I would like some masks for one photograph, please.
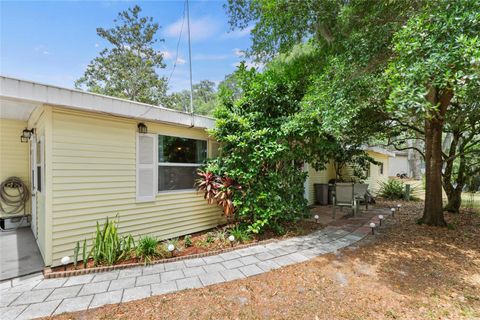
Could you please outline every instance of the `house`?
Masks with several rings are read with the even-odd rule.
[[[46,266],[59,266],[61,258],[72,253],[77,241],[91,240],[97,222],[101,223],[108,217],[118,217],[120,231],[135,236],[149,234],[165,239],[213,228],[224,221],[220,207],[208,204],[194,188],[197,167],[206,159],[217,156],[218,144],[210,138],[206,129],[214,127],[214,120],[210,118],[117,98],[11,78],[1,76],[0,84],[0,182],[11,176],[21,177],[31,191],[31,196],[26,206],[26,212],[31,214],[30,225]],[[384,164],[377,166],[371,165],[368,182],[375,191],[379,182],[387,178],[388,169],[388,156],[380,149],[368,149],[369,154]],[[309,167],[309,176],[305,184],[305,193],[311,205],[314,199],[313,183],[326,183],[335,176],[333,168],[330,164],[326,170],[317,172]],[[25,136],[23,144],[20,138],[21,134]]]
[[[370,164],[369,168],[366,173],[367,177],[363,182],[369,185],[369,189],[372,194],[376,195],[381,186],[382,183],[388,180],[388,175],[391,158],[395,158],[395,154],[382,148],[373,146],[365,148],[367,154],[380,164]],[[308,175],[305,185],[305,196],[309,205],[315,204],[315,197],[314,184],[326,184],[332,179],[336,178],[333,162],[331,162],[327,165],[325,170],[317,171],[313,168],[309,166],[306,168]],[[352,169],[348,167],[344,171],[344,177],[347,178],[352,176]]]
[[[393,177],[397,176],[397,174],[405,174],[409,177],[413,176],[412,175],[412,170],[410,167],[410,160],[409,153],[406,151],[394,151],[395,156],[394,157],[390,157],[389,161],[390,163],[389,171],[389,175]]]
[[[208,135],[205,129],[213,127],[213,119],[131,101],[0,76],[0,182],[11,176],[21,177],[33,192],[26,211],[31,213],[31,227],[46,266],[59,265],[62,257],[71,255],[77,241],[91,240],[97,222],[118,215],[120,231],[134,235],[150,234],[163,238],[170,238],[215,227],[223,220],[219,207],[208,205],[201,194],[194,190],[196,170],[202,161],[216,155],[217,145]],[[25,128],[32,134],[27,143],[21,143],[20,137]]]

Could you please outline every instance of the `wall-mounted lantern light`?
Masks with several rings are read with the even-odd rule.
[[[138,123],[137,128],[138,128],[138,132],[144,134],[148,133],[148,129],[146,125],[143,123]]]
[[[22,134],[20,138],[21,139],[21,143],[28,143],[28,142],[32,136],[34,132],[34,129],[28,130],[26,127],[22,132]]]

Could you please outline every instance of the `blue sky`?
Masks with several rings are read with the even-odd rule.
[[[0,74],[65,87],[73,88],[75,80],[81,76],[89,62],[108,44],[96,35],[96,27],[110,27],[119,12],[137,4],[143,9],[141,14],[151,16],[162,26],[158,35],[166,40],[155,48],[164,52],[167,67],[158,73],[168,77],[171,73],[176,53],[176,46],[181,25],[184,5],[184,1],[25,1],[0,1],[0,25],[1,31]],[[223,80],[225,75],[234,71],[236,65],[243,59],[241,51],[250,47],[249,30],[230,32],[222,1],[200,1],[190,0],[193,79],[194,83],[206,79],[216,82]],[[185,22],[175,71],[169,83],[169,91],[177,91],[189,88],[188,65],[188,50]]]

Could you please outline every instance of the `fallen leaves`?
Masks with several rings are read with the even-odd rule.
[[[55,317],[59,319],[317,319],[472,319],[480,318],[480,214],[464,213],[458,215],[446,214],[446,221],[456,224],[454,230],[417,225],[416,220],[421,214],[421,202],[402,203],[402,210],[396,214],[395,219],[388,218],[375,237],[369,236],[359,244],[356,250],[347,249],[320,257],[307,262],[283,268],[264,274],[237,281],[116,305]],[[389,202],[378,205],[391,206]]]

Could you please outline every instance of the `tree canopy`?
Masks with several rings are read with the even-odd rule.
[[[165,40],[157,38],[157,33],[160,27],[158,23],[154,22],[152,17],[140,17],[141,9],[138,5],[118,13],[118,19],[114,20],[115,26],[109,29],[97,28],[97,35],[109,42],[109,46],[101,51],[97,57],[91,61],[82,77],[75,82],[75,87],[97,93],[109,95],[155,105],[161,104],[166,94],[167,87],[166,78],[158,76],[157,69],[165,67],[162,53],[155,48],[155,44]]]
[[[328,0],[314,1],[292,1],[246,0],[242,1],[229,1],[226,7],[232,28],[245,28],[253,23],[252,37],[253,43],[248,53],[254,58],[267,61],[281,53],[290,52],[297,46],[308,43],[316,49],[316,55],[306,64],[317,71],[309,75],[306,93],[295,116],[298,125],[302,127],[305,141],[313,141],[325,135],[333,137],[336,141],[347,144],[364,143],[371,139],[404,142],[412,138],[424,140],[427,186],[423,222],[434,225],[444,225],[441,192],[442,158],[441,141],[450,120],[446,115],[452,110],[461,110],[469,114],[476,114],[471,103],[467,108],[466,97],[479,88],[479,43],[480,3],[474,0],[440,1],[349,1],[345,2]],[[310,153],[315,154],[315,143],[311,143]]]

